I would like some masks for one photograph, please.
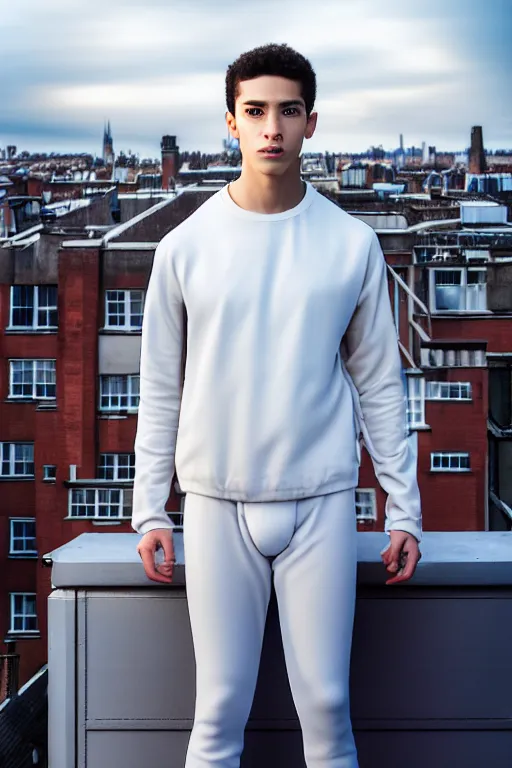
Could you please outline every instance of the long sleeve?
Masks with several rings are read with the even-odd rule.
[[[385,531],[398,530],[409,532],[420,542],[422,535],[422,522],[421,503],[417,477],[417,433],[407,435],[406,416],[406,397],[403,382],[401,361],[396,332],[388,289],[386,263],[377,235],[372,233],[367,269],[356,309],[342,342],[341,352],[344,363],[359,396],[358,411],[363,438],[370,455],[378,481],[387,494]]]
[[[162,241],[155,252],[152,270],[146,294],[142,327],[140,366],[140,396],[135,444],[135,475],[133,493],[132,528],[142,534],[157,528],[174,528],[173,524],[165,510],[174,471],[174,460],[182,391],[181,382],[181,370],[184,329],[183,302],[178,282],[174,273],[171,248]]]

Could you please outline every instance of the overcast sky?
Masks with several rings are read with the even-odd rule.
[[[104,118],[111,118],[115,152],[132,150],[144,156],[159,157],[161,135],[174,134],[181,150],[220,151],[226,134],[224,89],[226,68],[242,52],[269,42],[287,43],[309,58],[316,72],[318,125],[314,136],[303,144],[303,151],[363,151],[373,144],[395,149],[403,132],[405,146],[420,146],[423,140],[439,149],[456,150],[469,146],[471,125],[482,125],[486,149],[512,147],[511,50],[512,0],[252,0],[109,0],[13,0],[0,3],[0,147],[11,143],[30,151],[85,151],[100,155]]]

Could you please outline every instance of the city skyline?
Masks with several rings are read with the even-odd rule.
[[[151,0],[143,7],[130,0],[106,8],[96,0],[70,5],[62,0],[51,0],[43,7],[30,0],[25,0],[4,10],[2,51],[11,73],[0,82],[0,147],[15,143],[19,151],[100,153],[104,119],[111,119],[115,152],[131,150],[143,157],[158,157],[160,137],[165,134],[175,134],[181,151],[220,152],[226,135],[224,85],[226,67],[243,51],[268,42],[286,42],[309,58],[317,74],[318,92],[315,108],[319,115],[315,136],[303,143],[303,152],[363,152],[372,145],[395,149],[402,132],[405,146],[435,145],[439,150],[458,152],[469,146],[471,126],[482,125],[486,150],[509,148],[512,131],[512,106],[506,98],[510,57],[508,42],[512,19],[512,8],[503,0],[485,4],[482,0],[431,0],[427,8],[411,9],[405,0],[390,0],[384,12],[377,0],[324,1],[316,8],[313,23],[309,4],[281,0],[278,11],[268,0],[248,0],[241,15],[233,0],[221,0],[214,7],[204,0],[194,2]]]

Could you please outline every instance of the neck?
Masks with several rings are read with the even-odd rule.
[[[304,196],[306,187],[300,176],[300,161],[298,157],[296,167],[290,167],[289,172],[281,176],[273,176],[255,172],[252,168],[242,166],[242,171],[240,177],[228,185],[228,192],[235,203],[242,208],[251,211],[264,214],[281,213],[294,207],[300,203]]]

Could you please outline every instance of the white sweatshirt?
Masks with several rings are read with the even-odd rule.
[[[369,226],[340,209],[307,182],[305,195],[297,206],[281,213],[265,214],[246,210],[234,203],[225,185],[161,240],[155,252],[143,316],[140,367],[140,400],[136,438],[132,528],[143,534],[153,529],[174,527],[164,508],[175,468],[182,491],[241,501],[291,500],[325,494],[357,486],[360,461],[360,433],[371,456],[379,483],[387,493],[385,530],[405,530],[421,540],[421,507],[417,479],[417,436],[406,437],[406,400],[396,331],[389,298],[385,261],[377,236]],[[185,378],[180,373],[186,348]]]

